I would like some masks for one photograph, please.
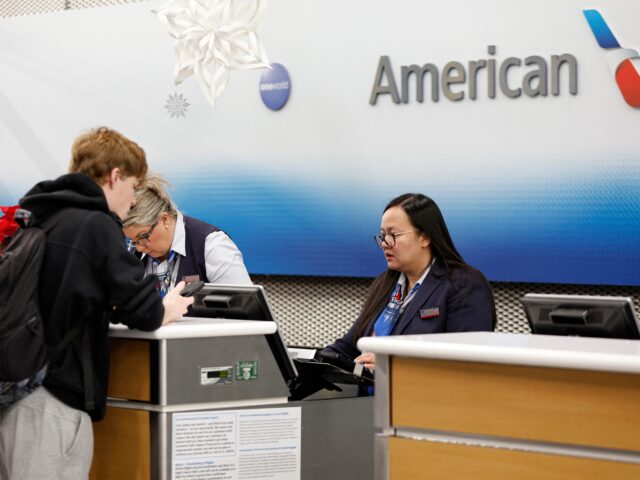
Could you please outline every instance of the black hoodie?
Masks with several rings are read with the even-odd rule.
[[[144,268],[137,258],[127,252],[119,218],[110,211],[101,187],[84,174],[67,174],[55,180],[38,183],[20,202],[21,207],[32,212],[36,225],[61,209],[69,209],[62,219],[48,234],[39,287],[41,309],[45,326],[47,343],[52,350],[68,332],[82,324],[87,324],[90,343],[95,408],[87,412],[96,421],[104,416],[109,367],[108,332],[109,322],[118,323],[142,330],[154,330],[161,325],[164,311],[161,299],[155,289],[153,278],[144,276]],[[75,336],[67,347],[52,358],[44,385],[56,397],[73,408],[85,410],[84,386],[81,356],[82,333]]]

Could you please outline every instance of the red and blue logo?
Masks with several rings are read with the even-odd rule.
[[[607,51],[607,60],[621,92],[626,102],[631,106],[636,108],[640,108],[640,56],[636,50],[622,47],[598,10],[583,10],[587,21],[600,47]]]

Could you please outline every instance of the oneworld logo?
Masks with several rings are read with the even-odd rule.
[[[617,83],[624,100],[631,106],[635,108],[640,108],[640,56],[636,50],[622,47],[612,32],[602,16],[597,10],[584,10],[583,12],[590,27],[600,47],[606,50],[608,55],[608,63]]]
[[[285,67],[278,63],[272,63],[270,69],[266,69],[261,76],[260,83],[260,93],[263,103],[270,109],[276,111],[282,109],[288,101],[291,89],[291,83],[289,75]]]
[[[554,96],[560,95],[562,77],[566,78],[565,83],[571,95],[576,95],[578,90],[578,63],[576,57],[570,54],[551,55],[549,61],[541,56],[535,54],[522,59],[517,57],[496,58],[496,46],[490,44],[487,48],[488,58],[469,61],[465,63],[450,61],[441,68],[432,63],[426,63],[421,66],[415,64],[400,67],[398,82],[392,68],[389,56],[380,57],[369,101],[370,105],[375,105],[380,95],[389,95],[394,104],[407,103],[412,99],[410,83],[415,83],[415,100],[420,103],[424,102],[426,78],[429,80],[431,102],[439,102],[440,91],[450,101],[460,101],[466,98],[476,100],[481,93],[477,85],[486,85],[486,97],[494,99],[498,90],[506,97],[517,98],[523,94],[529,97],[546,96],[550,93]],[[514,71],[525,68],[519,74]]]

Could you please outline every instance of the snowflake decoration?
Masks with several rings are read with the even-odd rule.
[[[164,107],[167,111],[171,118],[184,117],[187,110],[190,105],[186,100],[183,94],[173,93],[175,94],[171,95],[170,94]]]
[[[247,0],[236,6],[236,0],[170,0],[154,11],[169,30],[169,35],[174,38],[174,83],[179,84],[193,74],[207,99],[213,107],[217,98],[226,87],[230,70],[243,70],[270,67],[267,55],[257,31],[266,6],[266,0]]]

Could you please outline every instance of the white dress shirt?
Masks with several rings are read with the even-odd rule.
[[[205,249],[204,253],[207,279],[201,279],[211,283],[230,284],[251,285],[252,283],[243,261],[242,253],[226,233],[219,230],[208,235],[205,240]],[[178,254],[175,264],[172,268],[173,272],[178,272],[181,257],[186,257],[186,235],[183,216],[178,210],[175,230],[171,250]],[[168,266],[167,259],[159,263],[150,257],[145,255],[145,271],[147,275],[166,272]],[[174,288],[176,281],[180,280],[173,273],[170,288]]]

